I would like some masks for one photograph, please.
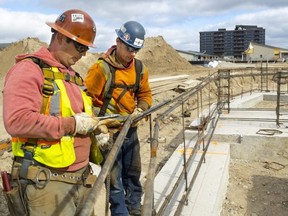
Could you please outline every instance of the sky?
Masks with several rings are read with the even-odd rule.
[[[6,43],[15,42],[29,37],[38,38],[44,42],[49,43],[51,34],[50,28],[44,23],[47,21],[53,22],[63,12],[69,9],[80,9],[85,11],[92,17],[95,22],[97,30],[96,38],[94,42],[97,47],[91,51],[100,52],[105,52],[111,45],[115,44],[116,35],[115,30],[127,21],[133,20],[137,21],[143,25],[146,31],[145,37],[153,37],[162,36],[166,42],[174,48],[179,50],[192,51],[200,51],[199,32],[206,31],[216,31],[221,28],[228,30],[234,30],[236,25],[256,25],[265,29],[266,33],[266,37],[265,44],[272,46],[279,47],[288,49],[288,0],[245,0],[241,1],[237,0],[223,0],[219,1],[211,0],[136,0],[62,0],[0,0],[0,43]]]

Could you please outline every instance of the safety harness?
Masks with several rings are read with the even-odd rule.
[[[47,108],[49,100],[49,99],[54,93],[54,84],[55,80],[64,80],[68,82],[71,82],[79,86],[83,86],[83,80],[79,74],[77,72],[75,76],[70,76],[70,74],[66,73],[61,73],[53,71],[53,67],[50,66],[45,63],[40,59],[33,57],[31,58],[27,58],[30,59],[41,68],[44,78],[44,82],[42,90],[42,96],[43,96],[41,109],[40,112],[42,114],[47,114]],[[33,159],[36,147],[37,147],[38,143],[38,139],[36,138],[28,138],[28,139],[21,147],[24,153],[24,155],[21,168],[19,174],[21,178],[27,178],[27,175],[29,167],[33,163]]]
[[[106,91],[106,93],[104,96],[103,104],[98,115],[99,116],[104,116],[106,112],[106,110],[109,104],[112,97],[113,91],[116,88],[122,88],[123,90],[121,94],[119,96],[117,100],[119,102],[126,92],[132,90],[134,93],[136,98],[140,87],[140,82],[142,78],[143,72],[143,66],[141,61],[135,58],[134,60],[134,64],[136,71],[136,80],[135,84],[131,85],[119,84],[115,83],[115,74],[116,68],[109,64],[105,61],[103,61],[104,67],[105,68],[110,69],[108,70],[110,71],[106,70],[108,77],[106,84],[107,86],[105,87]],[[99,58],[100,60],[104,60],[103,58]]]

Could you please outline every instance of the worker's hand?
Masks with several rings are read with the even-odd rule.
[[[94,132],[96,136],[97,135],[103,133],[104,134],[108,133],[108,127],[105,125],[100,124],[100,122],[99,122],[97,127]]]
[[[139,115],[143,112],[143,109],[136,107],[131,115],[132,118],[134,118]],[[138,121],[133,123],[132,126],[133,127],[137,127],[140,123],[141,122],[145,120],[143,119],[142,119]]]
[[[75,136],[77,134],[85,135],[93,131],[97,128],[99,121],[100,120],[96,117],[91,116],[86,113],[82,112],[84,113],[78,113],[73,116],[75,118],[76,124],[75,131],[73,135]]]
[[[98,145],[98,146],[102,146],[108,143],[110,137],[109,133],[101,133],[95,136],[95,137],[97,141]]]
[[[104,125],[108,128],[110,129],[111,128],[118,128],[122,126],[123,124],[122,122],[117,119],[110,118],[112,119],[108,119],[100,120],[98,124],[100,126]]]
[[[106,132],[108,133],[101,133],[97,135],[95,135],[95,136],[97,143],[98,146],[101,151],[103,152],[111,150],[114,141],[113,140],[113,133],[112,133]]]

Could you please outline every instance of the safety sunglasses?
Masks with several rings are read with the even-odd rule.
[[[81,44],[76,41],[72,40],[71,41],[73,42],[74,46],[79,53],[83,53],[88,51],[89,49],[89,47]]]
[[[135,52],[135,53],[139,52],[140,48],[136,48],[132,47],[121,41],[126,47],[126,50],[129,52]]]

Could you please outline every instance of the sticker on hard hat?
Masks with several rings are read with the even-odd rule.
[[[129,33],[125,33],[123,36],[123,37],[127,42],[130,38],[130,34]]]
[[[143,45],[144,40],[137,38],[135,38],[134,43],[134,45],[141,46]]]
[[[71,22],[84,22],[84,15],[82,14],[71,14]]]
[[[122,25],[120,29],[124,34],[127,30],[124,25],[123,26]]]
[[[60,15],[57,20],[62,21],[60,22],[64,22],[66,17],[66,15],[64,13]]]

